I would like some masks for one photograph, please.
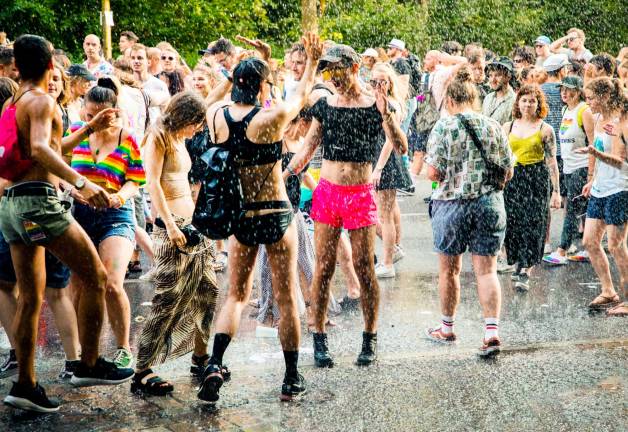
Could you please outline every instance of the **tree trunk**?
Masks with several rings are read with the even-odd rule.
[[[317,3],[317,0],[301,0],[301,21],[302,31],[305,32],[309,31],[317,33],[318,31]]]

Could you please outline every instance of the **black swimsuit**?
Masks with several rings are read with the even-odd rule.
[[[254,246],[262,244],[271,244],[281,240],[292,221],[293,215],[290,201],[256,201],[244,204],[243,211],[274,209],[280,209],[284,211],[249,217],[243,217],[239,222],[234,234],[237,240],[248,246]],[[274,168],[274,164],[282,158],[282,143],[278,142],[270,144],[257,144],[250,141],[246,135],[247,128],[254,116],[261,110],[257,106],[240,121],[235,121],[229,112],[228,107],[224,107],[223,112],[229,131],[229,136],[224,145],[234,146],[236,153],[236,161],[239,167],[248,167],[274,163],[260,186],[260,191],[265,185],[266,179]]]

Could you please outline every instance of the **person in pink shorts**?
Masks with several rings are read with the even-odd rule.
[[[332,82],[338,93],[320,98],[312,108],[313,121],[302,150],[296,154],[284,172],[285,177],[299,173],[311,158],[318,146],[322,146],[323,160],[321,171],[321,179],[313,194],[311,216],[315,223],[314,237],[317,260],[311,289],[312,309],[315,324],[314,343],[314,358],[317,367],[333,367],[333,360],[329,352],[325,330],[326,315],[330,292],[330,282],[335,271],[337,245],[343,228],[349,231],[353,253],[353,262],[360,283],[362,308],[365,324],[362,347],[356,363],[365,366],[376,361],[377,319],[379,304],[379,289],[374,270],[374,247],[377,216],[372,179],[373,163],[377,158],[385,140],[390,140],[396,152],[403,153],[407,150],[407,139],[390,107],[385,91],[380,88],[375,88],[375,96],[364,93],[358,82],[360,58],[351,47],[344,45],[335,45],[320,59],[317,70],[322,71],[323,79]]]

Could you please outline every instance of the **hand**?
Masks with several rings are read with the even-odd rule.
[[[83,205],[89,206],[89,202],[85,200],[77,189],[73,188],[71,189],[70,195],[75,201]]]
[[[554,209],[558,209],[561,207],[561,203],[562,199],[559,192],[553,192],[551,196],[550,203],[550,207]]]
[[[307,32],[301,39],[302,44],[304,45],[308,60],[310,60],[312,64],[317,64],[320,58],[322,57],[323,47],[322,43],[318,35],[312,32]]]
[[[372,175],[371,176],[371,181],[376,189],[378,187],[381,181],[382,172],[382,169],[376,167],[373,171]]]
[[[78,191],[79,194],[83,200],[88,202],[91,205],[97,208],[109,208],[109,194],[101,187],[86,179],[85,185],[82,189]]]
[[[114,194],[109,195],[109,207],[111,208],[118,209],[122,207],[123,203],[122,199],[119,194],[116,193]]]
[[[592,185],[593,181],[592,180],[586,183],[582,190],[582,195],[587,198],[589,198],[591,194]]]
[[[88,127],[89,127],[95,132],[106,129],[115,125],[115,123],[119,109],[113,108],[106,108],[100,112],[87,123]]]
[[[389,106],[388,97],[383,86],[379,86],[375,89],[376,103],[377,108],[386,121],[386,117],[389,113]]]
[[[579,154],[595,154],[596,150],[593,146],[587,146],[579,148],[573,150],[574,153]]]
[[[184,247],[187,243],[186,239],[184,235],[178,227],[174,224],[170,225],[172,226],[167,226],[167,234],[170,240],[175,247],[180,248]]]
[[[239,41],[255,48],[260,54],[262,59],[266,61],[270,60],[271,56],[271,49],[270,45],[258,39],[252,40],[238,34],[235,38]]]

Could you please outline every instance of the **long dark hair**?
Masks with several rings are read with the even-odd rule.
[[[185,90],[184,80],[182,74],[176,70],[171,72],[162,71],[158,76],[159,78],[164,77],[166,78],[168,89],[171,96],[173,96]]]

